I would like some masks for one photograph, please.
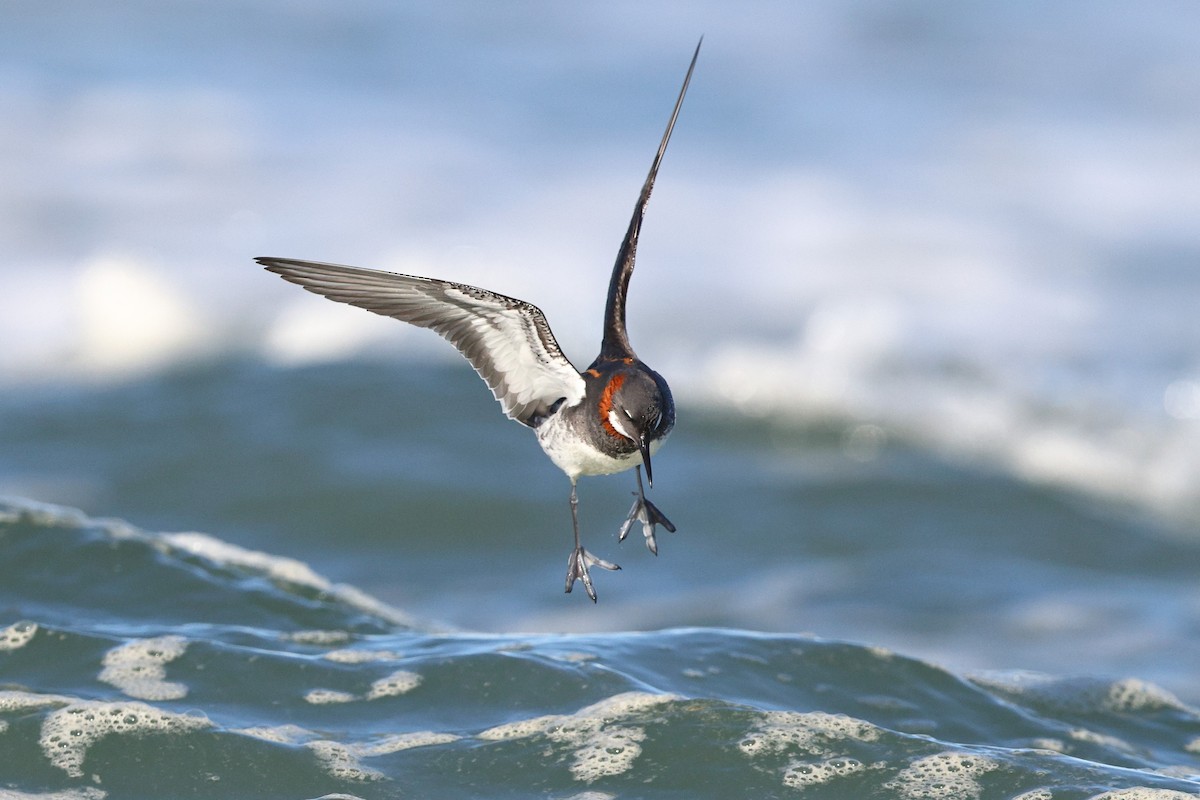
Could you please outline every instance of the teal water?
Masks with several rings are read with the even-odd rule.
[[[9,502],[0,509],[0,544],[5,552],[0,606],[27,617],[0,630],[0,777],[10,797],[314,797],[334,793],[360,797],[787,797],[1017,797],[1083,798],[1134,786],[1156,789],[1129,797],[1169,798],[1193,791],[1200,715],[1168,692],[1140,680],[1068,679],[1021,673],[963,675],[885,649],[797,635],[774,635],[716,628],[585,635],[481,635],[432,631],[346,587],[334,585],[295,562],[237,549],[208,536],[154,534],[60,508]]]
[[[519,426],[505,424],[470,370],[434,364],[384,368],[372,361],[286,370],[246,362],[210,365],[107,388],[42,388],[6,395],[0,420],[0,472],[7,490],[66,505],[9,498],[0,511],[0,785],[4,797],[562,797],[823,797],[1086,798],[1145,787],[1116,797],[1169,798],[1200,793],[1200,714],[1195,707],[1196,546],[1171,526],[1133,511],[946,460],[891,436],[868,452],[835,422],[792,428],[685,406],[680,428],[656,461],[655,501],[680,525],[652,557],[639,542],[614,540],[628,503],[629,475],[581,483],[585,537],[625,569],[598,577],[599,604],[561,592],[569,535],[566,484]],[[461,427],[443,424],[448,410],[463,416]]]

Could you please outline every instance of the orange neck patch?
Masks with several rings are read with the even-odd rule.
[[[625,380],[624,374],[618,373],[613,376],[605,387],[601,395],[598,406],[599,415],[603,427],[608,434],[614,438],[623,439],[627,438],[614,428],[609,420],[609,415],[612,410],[612,395],[618,390]]]

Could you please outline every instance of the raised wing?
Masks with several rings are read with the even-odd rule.
[[[561,351],[541,311],[530,303],[474,287],[447,281],[333,264],[261,256],[255,260],[268,270],[318,295],[433,330],[451,342],[467,359],[486,382],[508,417],[533,427],[560,399],[572,406],[584,397],[584,380]]]
[[[627,336],[625,305],[630,279],[633,272],[640,229],[658,171],[690,83],[703,39],[697,45],[667,126],[641,191],[625,236],[619,249],[610,282],[605,310],[603,339],[599,359],[620,359],[635,356]]]

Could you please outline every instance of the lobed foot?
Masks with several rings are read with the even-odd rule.
[[[619,541],[624,541],[635,522],[641,521],[647,547],[653,554],[657,556],[657,546],[655,536],[655,526],[660,524],[668,531],[674,533],[677,529],[650,501],[646,500],[640,489],[639,479],[639,492],[634,492],[635,500],[628,517],[622,526],[619,533]]]
[[[569,557],[565,592],[570,593],[576,580],[581,580],[590,599],[595,603],[597,598],[588,570],[588,566],[595,566],[612,571],[621,570],[620,566],[597,557],[588,552],[582,546],[577,546]]]

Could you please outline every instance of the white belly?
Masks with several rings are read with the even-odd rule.
[[[573,479],[586,475],[591,476],[611,474],[627,470],[643,462],[637,450],[625,456],[615,458],[602,452],[584,440],[564,424],[562,415],[554,415],[537,429],[538,440],[543,449],[555,464]],[[652,455],[658,450],[662,440],[652,443],[650,450]]]

